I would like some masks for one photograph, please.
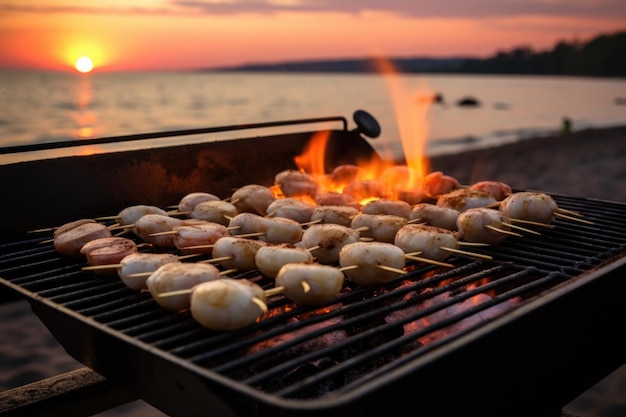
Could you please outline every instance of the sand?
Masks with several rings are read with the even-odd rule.
[[[506,182],[516,190],[536,190],[597,199],[626,202],[626,126],[575,132],[567,135],[535,138],[495,148],[482,149],[461,154],[436,157],[430,161],[430,171],[438,170],[455,177],[463,184],[469,184],[481,180],[495,180]],[[0,328],[0,390],[5,390],[78,368],[83,366],[68,355],[31,311],[26,301],[17,301],[0,306],[1,317]],[[614,417],[626,415],[626,366],[623,366],[564,408],[569,414],[585,417]],[[163,416],[159,411],[139,401],[98,415],[103,416]]]
[[[459,154],[442,156],[431,159],[429,171],[441,171],[456,178],[463,184],[469,184],[482,180],[497,180],[507,183],[515,190],[537,190],[580,197],[626,202],[626,126],[609,128],[584,130],[566,135],[540,137],[521,141],[499,147],[482,149]]]

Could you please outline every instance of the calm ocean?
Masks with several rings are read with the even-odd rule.
[[[431,156],[500,144],[560,130],[565,117],[571,119],[573,130],[622,124],[626,124],[626,80],[561,77],[455,75],[396,75],[305,73],[216,73],[208,72],[94,73],[87,75],[70,73],[0,70],[0,146],[4,146],[170,130],[329,116],[345,116],[353,128],[352,113],[359,108],[368,111],[379,121],[383,132],[379,138],[371,142],[374,147],[391,151],[395,155],[401,151],[400,138],[412,140],[426,136],[425,154]],[[468,107],[457,106],[457,100],[471,96],[479,101],[480,106]],[[0,159],[3,164],[26,157],[22,153]],[[443,102],[428,103],[434,94],[440,94]]]

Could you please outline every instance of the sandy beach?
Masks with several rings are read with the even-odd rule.
[[[430,160],[430,170],[443,172],[456,178],[465,185],[482,180],[496,180],[508,183],[515,190],[535,190],[588,198],[626,202],[626,127],[586,130],[563,135],[535,138],[495,148],[477,150],[461,154],[441,156]],[[5,390],[78,368],[83,366],[68,355],[31,311],[29,305],[22,300],[0,306],[2,317],[0,321],[0,390]],[[563,409],[574,416],[589,417],[620,417],[626,415],[626,365],[622,367],[568,405]],[[100,416],[163,416],[159,411],[140,401],[98,415]]]

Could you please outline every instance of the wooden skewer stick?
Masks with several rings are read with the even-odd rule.
[[[554,228],[554,226],[550,224],[521,219],[511,218],[508,219],[512,222],[525,224],[537,226],[547,228]]]
[[[453,264],[447,263],[442,262],[426,258],[415,256],[405,254],[405,258],[411,260],[435,265],[440,266],[453,268],[454,266]]]
[[[386,271],[395,272],[399,274],[407,274],[408,272],[402,269],[400,269],[384,265],[375,265],[375,267]],[[339,270],[343,272],[345,271],[352,270],[360,268],[360,266],[358,265],[348,265],[350,266],[346,266],[338,268]]]
[[[232,235],[235,237],[243,237],[241,238],[254,237],[262,236],[266,235],[266,232],[253,232],[255,233],[250,233],[238,235]]]
[[[175,234],[173,235],[178,234],[178,231],[174,230],[169,230],[171,231],[167,231],[151,233],[149,236],[153,237],[158,236],[170,235]]]
[[[386,271],[393,272],[404,275],[405,274],[409,273],[408,272],[402,269],[400,269],[384,265],[376,265],[377,268]]]
[[[583,214],[579,213],[579,212],[562,208],[561,209],[560,207],[556,209],[556,211],[561,213],[571,215],[580,217],[584,217]]]
[[[108,229],[112,231],[114,230],[125,229],[131,229],[135,227],[135,224],[122,225],[118,224],[113,224],[115,225],[108,226]]]
[[[181,255],[177,257],[179,258],[177,259],[182,260],[190,258],[199,256],[203,256],[204,254],[199,253],[197,254],[193,254]]]
[[[346,266],[338,268],[342,272],[350,270],[358,269],[360,267],[357,265],[348,265],[350,266]]]
[[[461,241],[456,242],[461,246],[467,246],[480,247],[491,246],[491,244],[480,242],[475,242]]]
[[[408,224],[410,224],[419,223],[423,221],[423,219],[421,218],[416,218],[414,219],[410,219],[408,220]]]
[[[118,233],[112,234],[113,237],[119,237],[125,235],[129,233],[129,229],[125,229],[127,230],[122,230],[122,231]]]
[[[285,288],[284,286],[280,286],[267,290],[264,291],[265,296],[267,296],[267,297],[280,294],[284,292]],[[302,286],[305,293],[307,293],[311,291],[311,287],[309,283],[307,281],[303,280],[304,281],[300,281],[301,286]]]
[[[92,265],[84,267],[81,268],[82,271],[93,271],[102,270],[115,269],[119,268],[123,266],[122,264],[104,264],[102,265]]]
[[[173,216],[181,215],[182,216],[187,216],[192,212],[183,212],[176,210],[172,210],[174,211],[168,211],[167,210],[166,215],[174,217]]]
[[[167,292],[157,294],[158,297],[167,297],[181,295],[188,295],[192,293],[193,292],[193,288],[190,288],[186,289],[178,290]]]
[[[95,218],[93,219],[97,221],[110,220],[118,220],[120,217],[118,215],[114,215],[112,216],[104,216]]]
[[[440,249],[450,252],[469,256],[479,258],[485,259],[489,259],[489,260],[493,259],[491,256],[487,255],[479,254],[465,251],[453,248],[445,247],[440,247]]]
[[[196,245],[188,246],[180,248],[178,249],[184,250],[203,249],[209,249],[214,247],[216,245],[214,244],[207,244],[205,245]]]
[[[28,231],[28,233],[35,233],[46,232],[50,232],[55,230],[59,228],[57,227],[49,227],[47,228],[36,229],[34,230]]]
[[[267,304],[262,300],[257,297],[252,297],[251,300],[254,303],[264,312],[262,313],[267,313],[268,309]]]
[[[301,226],[304,227],[320,223],[322,222],[322,219],[317,219],[319,220],[316,220],[308,222],[300,223]]]
[[[574,221],[587,224],[594,224],[593,222],[579,218],[580,217],[571,216],[555,211],[554,214],[555,216]]]
[[[502,229],[500,229],[492,225],[486,225],[485,227],[490,229],[499,233],[507,234],[513,236],[519,237],[523,237],[524,236],[518,233]]]
[[[235,259],[234,258],[233,256],[225,256],[223,257],[213,258],[201,261],[199,262],[204,263],[218,263],[223,261]]]
[[[284,286],[280,286],[267,290],[265,290],[264,293],[267,297],[280,294],[284,291]]]
[[[534,230],[526,228],[513,224],[509,223],[505,223],[503,222],[502,224],[515,229],[527,232],[533,234],[537,235],[541,235],[542,234]]]
[[[148,277],[154,273],[154,271],[144,271],[146,272],[142,272],[124,275],[125,278],[141,278]]]

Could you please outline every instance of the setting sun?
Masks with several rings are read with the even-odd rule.
[[[85,56],[81,56],[76,60],[75,65],[76,70],[82,73],[86,73],[90,72],[93,68],[93,63],[91,59],[89,57]]]

